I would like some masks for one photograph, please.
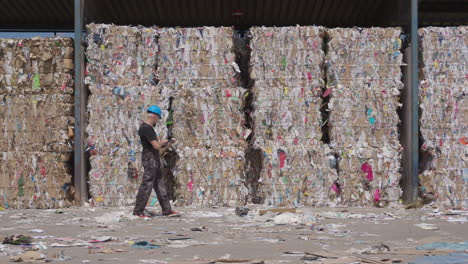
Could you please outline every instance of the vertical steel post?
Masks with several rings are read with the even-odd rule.
[[[414,202],[417,198],[417,191],[419,180],[418,176],[419,162],[419,99],[418,95],[419,81],[419,53],[418,16],[418,0],[411,0],[411,62],[412,60],[411,69],[411,99],[412,103],[411,107],[412,111],[411,130],[411,138],[412,160],[412,172],[411,179],[412,199]]]
[[[409,21],[410,45],[405,54],[407,59],[408,68],[406,72],[405,91],[403,94],[403,130],[402,141],[404,149],[403,158],[403,169],[404,173],[403,190],[403,201],[407,204],[417,201],[419,179],[418,178],[419,154],[419,112],[418,87],[419,83],[418,50],[418,0],[411,0],[410,5],[410,17]]]
[[[74,173],[75,203],[79,206],[87,201],[87,182],[85,164],[84,141],[84,132],[86,104],[86,94],[84,90],[84,48],[82,44],[82,36],[83,28],[82,24],[83,20],[84,0],[74,0],[74,51],[75,73],[75,83],[74,81],[75,89],[74,107],[75,117],[75,134],[74,157]]]

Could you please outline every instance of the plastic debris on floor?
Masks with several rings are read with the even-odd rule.
[[[200,205],[205,206],[226,204],[233,206],[242,201],[245,191],[243,187],[244,153],[246,146],[246,132],[243,126],[243,120],[242,101],[243,89],[237,86],[238,67],[235,63],[235,56],[233,48],[233,29],[228,27],[201,27],[199,28],[164,28],[160,29],[159,45],[161,50],[158,57],[159,61],[157,73],[161,90],[168,92],[172,99],[170,123],[178,157],[174,170],[174,174],[178,187],[177,200],[184,205]]]
[[[421,70],[423,78],[420,82],[419,95],[421,112],[420,121],[420,128],[423,139],[421,150],[422,150],[423,172],[419,175],[423,193],[434,195],[437,204],[447,208],[468,208],[468,164],[467,153],[468,137],[467,133],[468,115],[468,100],[467,96],[468,88],[468,26],[459,27],[427,27],[419,30],[422,57]]]
[[[326,62],[327,82],[326,88],[331,97],[328,105],[330,110],[329,129],[331,144],[332,148],[339,154],[339,179],[337,183],[340,188],[340,194],[343,204],[350,206],[385,206],[398,203],[401,193],[399,183],[401,176],[401,147],[399,141],[398,125],[400,121],[397,112],[400,105],[399,100],[400,92],[403,87],[401,80],[402,55],[400,51],[402,43],[400,38],[401,28],[336,28],[327,30],[328,37]]]
[[[154,28],[132,27],[97,24],[91,24],[87,26],[88,32],[88,46],[86,54],[88,60],[86,82],[89,86],[90,93],[88,103],[89,120],[87,130],[87,149],[90,154],[91,171],[89,173],[89,189],[95,205],[117,206],[133,204],[143,173],[141,162],[141,148],[140,139],[137,132],[141,123],[146,117],[146,110],[151,104],[159,105],[163,110],[163,119],[156,125],[156,132],[160,138],[165,138],[165,120],[167,116],[168,98],[162,96],[157,84],[155,73],[156,67],[158,48],[157,40],[159,32]]]
[[[447,264],[466,264],[467,262],[468,257],[468,253],[451,253],[451,254],[435,256],[427,256],[419,257],[415,260],[408,263],[412,264],[438,264],[442,263]]]
[[[247,216],[238,217],[234,207],[202,208],[175,208],[184,212],[181,218],[174,219],[161,217],[148,220],[126,217],[132,213],[132,207],[99,207],[93,208],[75,207],[58,210],[5,210],[0,217],[8,221],[0,221],[0,263],[8,263],[12,259],[36,259],[39,263],[45,255],[45,262],[73,260],[69,263],[96,263],[101,262],[132,263],[139,259],[162,259],[171,263],[206,263],[216,258],[222,263],[254,259],[261,259],[268,263],[304,263],[300,261],[313,261],[331,263],[407,263],[421,256],[442,255],[467,250],[467,241],[463,242],[467,232],[457,224],[432,216],[431,222],[440,227],[440,231],[420,230],[417,225],[430,210],[410,210],[387,208],[329,208],[325,207],[277,208],[250,204]],[[39,227],[45,232],[29,237],[30,231]],[[406,232],[394,232],[402,226],[406,228]],[[232,257],[222,257],[223,262],[220,257],[230,253]]]
[[[468,240],[464,242],[457,243],[451,242],[436,242],[428,244],[423,245],[416,247],[416,249],[421,250],[449,250],[464,251],[468,251]]]
[[[1,129],[0,144],[0,207],[5,208],[55,208],[71,205],[70,199],[72,195],[71,176],[72,150],[74,121],[73,114],[73,95],[74,91],[73,70],[73,40],[68,38],[34,38],[30,39],[0,39],[0,125]]]
[[[338,189],[333,190],[334,182],[337,178],[333,153],[327,145],[322,142],[322,118],[321,109],[323,102],[322,98],[325,85],[323,64],[325,55],[323,50],[324,40],[324,28],[320,27],[254,27],[249,30],[252,37],[250,44],[252,50],[251,59],[251,76],[256,82],[252,89],[254,110],[252,117],[254,121],[254,146],[263,152],[263,169],[259,180],[261,192],[265,205],[334,205]]]

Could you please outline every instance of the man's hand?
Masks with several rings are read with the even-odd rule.
[[[150,142],[153,147],[153,148],[158,150],[164,148],[168,145],[168,140],[164,139],[166,140],[163,140],[159,142],[155,140],[154,140]]]
[[[168,150],[171,146],[171,143],[170,142],[166,142],[162,147],[160,150],[160,154],[163,158],[168,152]]]

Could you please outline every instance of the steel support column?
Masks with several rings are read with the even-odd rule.
[[[418,185],[419,181],[418,176],[419,154],[419,120],[418,87],[419,83],[418,64],[418,0],[410,0],[410,19],[408,19],[409,25],[410,43],[408,48],[405,53],[408,67],[406,71],[405,86],[405,90],[403,94],[403,111],[402,142],[404,150],[403,155],[403,202],[406,204],[416,202],[418,194]]]
[[[75,89],[74,107],[75,117],[75,127],[74,164],[74,173],[75,203],[79,206],[87,201],[87,178],[85,166],[84,135],[86,108],[86,93],[84,87],[84,48],[82,44],[83,22],[83,13],[85,0],[74,0],[74,44],[75,82],[74,81]]]

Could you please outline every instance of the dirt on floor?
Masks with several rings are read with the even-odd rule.
[[[158,216],[148,219],[131,216],[131,207],[111,208],[93,208],[89,207],[45,210],[0,210],[0,239],[8,244],[0,244],[0,263],[19,261],[37,263],[55,261],[70,263],[275,263],[407,263],[426,255],[446,255],[452,252],[468,256],[468,210],[439,211],[434,209],[375,208],[371,209],[353,208],[298,208],[289,212],[265,212],[259,210],[268,208],[249,205],[247,209],[237,211],[248,215],[238,217],[235,208],[179,208],[183,215],[177,218]],[[27,244],[31,245],[14,245],[10,243]]]

